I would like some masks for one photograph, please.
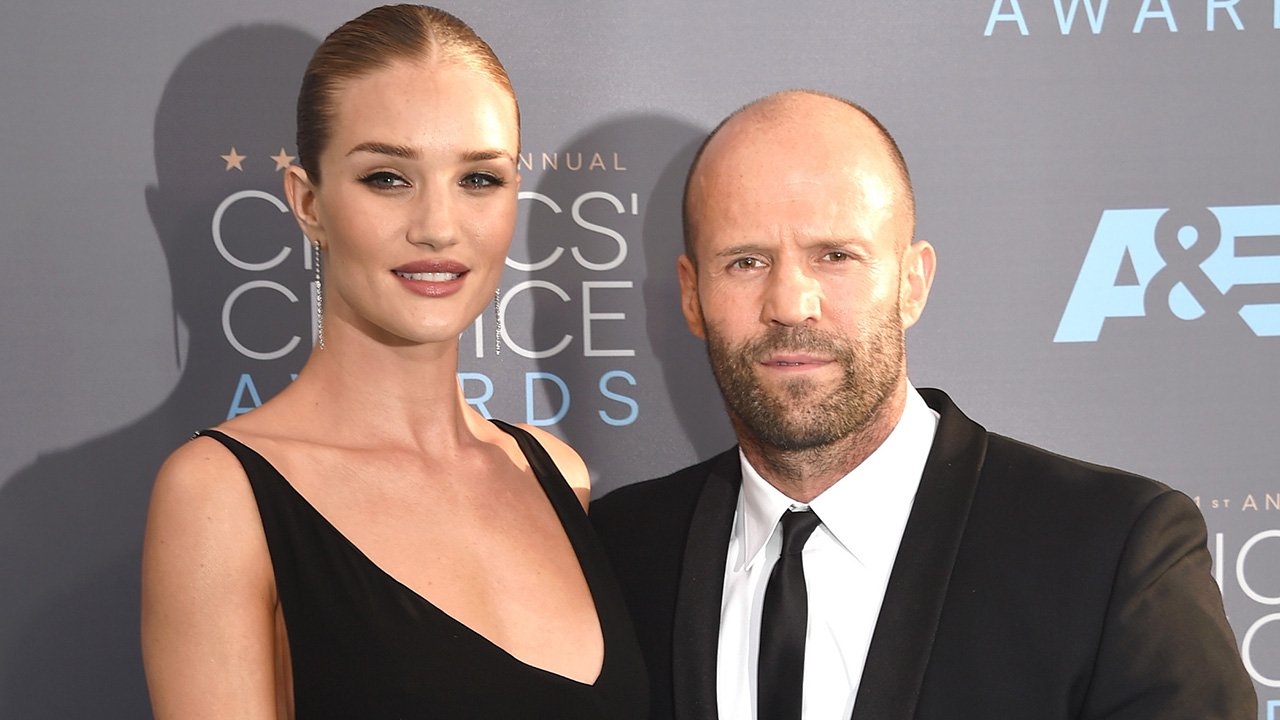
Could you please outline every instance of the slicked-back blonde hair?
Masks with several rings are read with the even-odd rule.
[[[305,72],[297,101],[296,144],[300,164],[313,183],[320,183],[319,157],[330,139],[336,97],[342,84],[387,67],[397,61],[422,59],[463,65],[492,80],[510,96],[515,106],[515,120],[519,128],[519,107],[508,74],[491,47],[464,22],[446,11],[423,5],[400,4],[377,7],[344,24],[326,37],[312,57]]]

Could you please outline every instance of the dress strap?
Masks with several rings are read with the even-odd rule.
[[[550,486],[557,486],[568,491],[568,496],[574,504],[578,505],[577,497],[572,491],[559,468],[541,443],[530,433],[524,429],[501,420],[490,419],[490,422],[514,438],[537,478],[549,495],[553,492]],[[561,498],[553,497],[553,503]]]

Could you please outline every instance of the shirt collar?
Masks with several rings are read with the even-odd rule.
[[[906,404],[902,417],[886,439],[868,458],[807,505],[818,514],[827,532],[861,563],[887,570],[892,564],[936,429],[938,417],[913,387],[909,385]],[[733,531],[741,542],[738,569],[749,568],[761,560],[764,548],[774,532],[783,513],[792,508],[802,508],[806,505],[793,500],[762,478],[740,449],[743,484]]]

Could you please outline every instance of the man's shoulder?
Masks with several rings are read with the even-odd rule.
[[[1095,508],[1099,505],[1141,506],[1158,496],[1174,491],[1162,483],[1132,472],[1073,457],[987,430],[964,415],[945,392],[921,387],[921,394],[932,408],[940,414],[939,437],[944,435],[953,445],[977,449],[977,455],[970,456],[981,466],[980,487],[1001,497],[1015,496],[1032,502],[1038,497],[1050,503],[1087,503]]]
[[[694,503],[714,466],[726,461],[728,455],[737,455],[736,447],[703,461],[683,468],[664,476],[626,485],[612,491],[603,497],[591,503],[592,514],[599,509],[606,512],[621,510],[629,512],[640,511],[654,506],[668,509],[674,504]]]
[[[1134,530],[1156,517],[1164,516],[1204,528],[1193,499],[1165,484],[1132,472],[1067,456],[1000,435],[990,434],[971,519],[988,528],[998,527],[1010,534],[1023,537],[1056,536],[1055,542],[1071,538],[1097,548],[1097,554],[1122,548]]]
[[[1065,455],[1015,439],[990,432],[984,469],[987,476],[999,476],[1024,487],[1027,491],[1069,495],[1089,499],[1094,502],[1101,500],[1143,503],[1172,490],[1166,484],[1133,472]]]
[[[688,534],[707,481],[719,464],[736,462],[736,449],[666,476],[622,487],[591,503],[589,517],[603,546],[635,607],[649,607],[656,596],[654,587],[662,587],[672,591],[688,540]],[[658,604],[664,609],[661,614],[665,617],[674,605],[673,595]]]

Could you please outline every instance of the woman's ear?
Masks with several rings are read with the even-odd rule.
[[[316,187],[304,169],[297,165],[290,165],[285,171],[283,181],[285,194],[289,205],[303,233],[311,240],[324,247],[324,232],[317,206],[317,198]]]

